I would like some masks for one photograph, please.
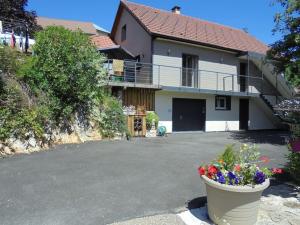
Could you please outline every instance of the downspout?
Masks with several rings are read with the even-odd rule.
[[[248,80],[247,85],[247,94],[249,94],[249,85],[250,81],[249,83],[250,78],[249,80],[250,76],[249,78],[250,72],[250,65],[249,61],[250,63],[249,55],[249,51],[247,51],[247,76]]]
[[[275,72],[276,76],[275,74],[276,78],[276,104],[278,104],[278,74],[276,73]]]
[[[263,65],[264,61],[262,56],[261,59],[261,95],[265,94],[264,93],[263,91],[264,85],[264,76],[263,69]]]

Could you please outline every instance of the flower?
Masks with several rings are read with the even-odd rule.
[[[234,172],[235,171],[239,172],[241,170],[241,166],[240,165],[236,165],[234,168]]]
[[[262,161],[264,163],[269,163],[270,161],[269,157],[265,156],[262,156],[259,158],[261,162]]]
[[[213,175],[217,173],[218,170],[217,169],[215,166],[210,165],[208,168],[208,172]]]
[[[282,174],[283,173],[283,169],[279,168],[273,168],[272,171],[273,174]]]
[[[256,171],[255,175],[254,176],[254,180],[256,184],[260,184],[264,182],[266,177],[264,173],[261,171]]]
[[[206,171],[207,170],[203,167],[199,167],[198,170],[199,175],[205,175]]]
[[[236,185],[239,184],[239,178],[237,176],[234,180],[234,181]]]
[[[221,165],[222,163],[223,165],[224,161],[223,159],[219,159],[218,161]]]
[[[225,184],[226,183],[226,179],[225,179],[224,175],[222,175],[218,177],[217,181],[222,184]]]
[[[218,171],[217,173],[217,177],[219,177],[223,175],[221,171]]]
[[[279,168],[270,169],[266,167],[259,167],[263,163],[267,163],[270,161],[270,157],[264,156],[260,157],[260,154],[257,147],[254,145],[250,145],[244,144],[240,147],[240,151],[236,151],[233,147],[233,145],[230,147],[226,147],[225,152],[217,159],[213,160],[210,164],[204,165],[198,168],[198,171],[201,176],[205,176],[210,179],[221,184],[233,185],[240,186],[255,185],[264,183],[272,174],[279,174],[283,173],[283,170]]]
[[[230,171],[228,173],[228,178],[231,180],[235,179],[236,177],[234,173]]]

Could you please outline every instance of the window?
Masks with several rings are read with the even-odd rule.
[[[215,109],[218,110],[231,110],[231,96],[216,96],[215,99]]]
[[[126,39],[127,28],[125,24],[122,28],[121,33],[121,41],[125,41]]]

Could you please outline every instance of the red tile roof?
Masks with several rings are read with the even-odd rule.
[[[98,49],[102,49],[106,48],[115,47],[117,46],[112,40],[109,36],[105,36],[95,35],[91,37],[91,41],[95,44]]]
[[[183,41],[188,42],[212,46],[222,48],[243,51],[257,52],[258,53],[265,54],[269,47],[252,36],[241,30],[195,18],[166,11],[157,9],[147,6],[126,1],[121,1],[121,5],[125,6],[129,11],[141,24],[150,34]]]
[[[62,26],[66,28],[74,31],[79,29],[80,30],[85,33],[90,35],[97,34],[97,31],[93,24],[94,23],[88,22],[77,21],[58,19],[42,17],[37,17],[36,19],[37,21],[38,26],[39,25],[43,28],[45,28],[49,26]]]

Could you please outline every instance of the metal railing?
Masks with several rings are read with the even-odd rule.
[[[174,87],[180,87],[193,88],[207,90],[231,92],[260,93],[263,91],[263,77],[241,75],[226,73],[216,71],[202,70],[187,68],[152,64],[133,61],[127,61],[119,62],[119,65],[114,65],[114,60],[108,60],[105,64],[105,68],[107,69],[109,76],[109,81],[114,82],[126,82],[138,84],[152,85]]]

